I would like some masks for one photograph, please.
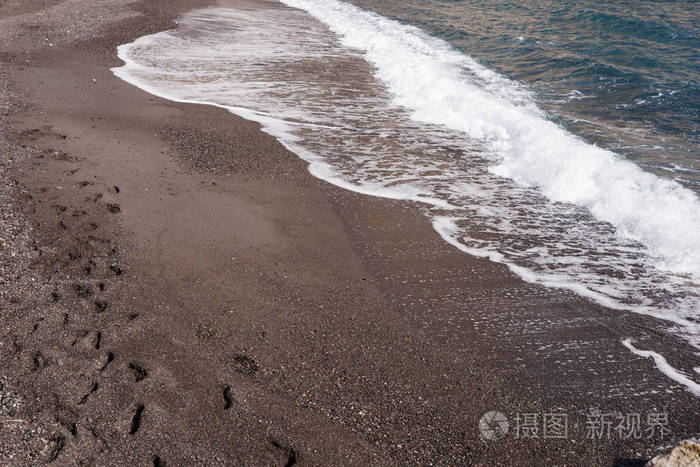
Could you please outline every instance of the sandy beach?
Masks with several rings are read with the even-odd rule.
[[[523,282],[501,264],[463,254],[440,238],[415,203],[377,198],[346,191],[310,176],[306,163],[252,123],[215,107],[174,103],[151,95],[115,77],[109,68],[121,65],[115,48],[138,37],[174,27],[178,15],[213,3],[206,0],[6,0],[0,4],[0,199],[2,203],[0,293],[0,465],[15,465],[407,465],[642,465],[659,451],[700,433],[700,403],[692,394],[657,371],[652,360],[632,354],[620,341],[632,335],[647,349],[661,349],[675,367],[692,369],[694,356],[688,344],[657,332],[655,319],[604,308],[574,294]],[[664,435],[587,437],[587,415],[591,412],[667,415]],[[513,436],[522,414],[567,414],[568,430],[566,437]],[[485,439],[478,420],[490,410],[507,415],[511,434],[499,440]]]

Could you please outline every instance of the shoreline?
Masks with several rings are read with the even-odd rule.
[[[11,385],[28,400],[26,413],[53,429],[56,461],[118,462],[285,463],[315,464],[443,462],[448,463],[580,462],[581,458],[598,465],[636,456],[650,457],[659,442],[618,440],[528,440],[508,438],[490,445],[479,438],[478,419],[490,409],[509,415],[566,408],[574,416],[591,406],[589,391],[601,397],[600,409],[626,412],[656,407],[667,410],[675,442],[699,431],[696,399],[679,387],[670,395],[643,392],[670,387],[648,359],[634,357],[619,341],[632,330],[653,332],[653,320],[601,308],[576,296],[522,282],[500,265],[458,253],[441,239],[412,203],[373,198],[338,189],[310,176],[303,162],[254,124],[212,107],[172,103],[145,93],[113,76],[108,68],[118,65],[116,46],[163,27],[182,12],[209,2],[138,3],[144,14],[96,29],[97,39],[55,46],[16,47],[2,58],[26,108],[11,110],[1,123],[17,147],[27,152],[12,175],[20,183],[14,204],[33,224],[27,261],[36,277],[33,285],[24,277],[3,282],[3,309],[8,315],[0,349]],[[574,361],[582,347],[542,356],[536,348],[576,341],[583,333],[590,342],[590,360]],[[47,7],[39,1],[23,5],[31,16]],[[623,394],[634,387],[643,395]]]

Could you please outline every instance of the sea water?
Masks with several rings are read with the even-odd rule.
[[[145,37],[118,48],[126,65],[114,70],[118,76],[152,93],[177,101],[214,104],[262,124],[265,130],[309,163],[311,174],[342,187],[366,194],[417,202],[443,239],[463,252],[503,263],[526,281],[573,291],[610,308],[654,316],[667,324],[663,326],[700,350],[700,187],[698,155],[698,53],[697,6],[688,2],[523,2],[420,0],[358,0],[352,3],[335,0],[284,0],[237,7],[200,9],[184,15],[176,29]]]

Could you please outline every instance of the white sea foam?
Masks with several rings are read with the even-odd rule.
[[[582,141],[547,119],[525,86],[511,81],[420,30],[334,0],[282,0],[293,8],[196,10],[183,17],[175,30],[159,33],[119,47],[119,56],[126,64],[113,70],[119,77],[147,91],[175,101],[212,104],[262,124],[264,129],[309,163],[312,174],[344,188],[366,194],[421,202],[439,234],[459,250],[504,264],[523,279],[551,287],[568,289],[611,308],[634,311],[663,319],[699,349],[700,203],[696,195],[674,182],[651,175],[613,153]]]
[[[493,173],[527,184],[537,186],[549,199],[585,206],[596,218],[612,223],[622,235],[641,242],[658,261],[657,265],[674,272],[691,274],[700,280],[700,201],[694,193],[672,181],[661,179],[620,158],[613,153],[582,141],[547,119],[519,87],[438,39],[429,36],[419,29],[404,25],[346,3],[333,0],[282,0],[285,4],[306,10],[339,34],[344,45],[364,51],[369,62],[376,66],[376,76],[388,85],[396,103],[410,109],[414,118],[427,123],[443,125],[487,141],[498,160],[491,168]]]
[[[632,338],[627,338],[622,341],[622,344],[635,354],[645,358],[652,358],[657,368],[664,374],[671,379],[686,387],[695,397],[700,397],[700,384],[694,381],[687,376],[670,365],[662,355],[654,351],[642,350],[637,349],[632,343]]]

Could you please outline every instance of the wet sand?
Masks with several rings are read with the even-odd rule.
[[[0,462],[23,466],[37,459],[63,465],[79,463],[133,465],[319,465],[378,464],[636,465],[662,447],[700,432],[699,400],[655,370],[652,361],[632,355],[619,341],[632,336],[640,348],[661,350],[676,367],[687,369],[698,364],[685,344],[660,332],[654,319],[605,309],[571,294],[524,283],[503,266],[460,253],[440,239],[415,204],[368,197],[341,190],[309,176],[305,163],[251,123],[216,108],[172,103],[148,94],[114,77],[108,68],[119,65],[115,46],[169,27],[178,14],[210,2],[194,0],[136,2],[71,0],[8,0],[0,6],[2,100],[3,228],[0,349],[2,386],[21,402],[0,406],[0,420],[21,420],[0,424]],[[646,415],[655,410],[668,415],[668,436],[625,440],[616,435],[587,440],[585,415],[590,408]],[[515,438],[517,413],[567,413],[570,425],[566,439]],[[490,410],[502,411],[511,421],[509,434],[500,441],[484,440],[477,429],[480,416]]]

